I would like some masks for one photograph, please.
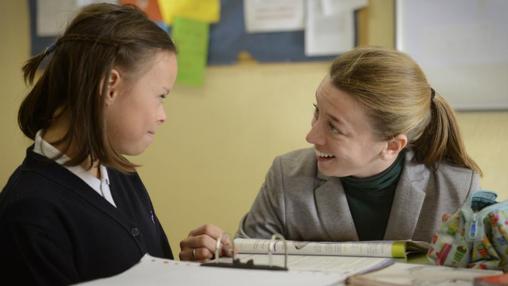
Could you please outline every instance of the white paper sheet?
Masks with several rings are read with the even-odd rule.
[[[334,55],[352,49],[354,46],[354,17],[353,12],[345,12],[326,16],[323,12],[321,0],[307,0],[307,16],[305,32],[305,52],[306,56]]]
[[[244,10],[246,30],[250,33],[257,32],[268,32],[289,31],[300,30],[304,28],[304,0],[244,0]]]
[[[61,35],[64,31],[66,27],[74,17],[81,7],[93,3],[102,3],[104,2],[116,4],[118,0],[37,0],[37,11],[36,20],[37,30],[36,32],[38,36],[54,36]]]
[[[249,270],[236,269],[212,267],[205,267],[195,263],[174,261],[156,258],[145,255],[140,263],[123,273],[113,277],[102,279],[80,284],[78,285],[89,286],[141,285],[145,286],[172,285],[183,285],[190,286],[194,285],[219,286],[237,285],[248,286],[285,286],[305,286],[312,285],[316,286],[323,285],[343,285],[344,277],[342,274],[313,272],[285,271]]]
[[[321,272],[336,273],[342,275],[346,278],[352,275],[360,273],[364,273],[384,268],[392,264],[394,259],[384,258],[360,257],[336,256],[317,256],[295,255],[288,255],[288,269],[295,271],[302,271]],[[252,254],[240,254],[235,257],[240,259],[243,263],[252,258],[255,265],[270,265],[268,255]],[[284,266],[284,255],[272,255],[272,265],[280,266]],[[231,262],[231,258],[220,258],[225,262]]]
[[[333,14],[351,12],[351,14],[354,10],[367,6],[368,2],[368,0],[321,0],[322,4],[322,8],[324,15],[328,16]]]
[[[37,36],[54,36],[62,34],[69,20],[74,16],[77,6],[75,0],[38,0],[36,4],[37,6],[37,17],[36,21],[37,29]]]

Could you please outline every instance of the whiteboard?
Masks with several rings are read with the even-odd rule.
[[[421,66],[433,88],[442,96],[457,110],[508,110],[508,0],[396,0],[396,48],[412,56]]]

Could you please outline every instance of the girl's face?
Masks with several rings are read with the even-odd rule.
[[[350,95],[336,88],[332,84],[328,75],[321,83],[317,90],[316,97],[317,102],[311,129],[306,138],[308,142],[314,145],[316,154],[318,170],[325,175],[341,177],[348,176],[365,177],[377,174],[389,167],[393,160],[388,160],[383,154],[387,147],[388,142],[376,138],[364,108]]]
[[[166,119],[163,102],[172,89],[176,80],[177,70],[176,54],[165,51],[160,51],[153,56],[139,74],[129,76],[129,79],[118,70],[113,69],[109,83],[109,92],[106,99],[105,120],[107,137],[111,142],[114,149],[119,153],[125,155],[137,155],[142,153],[152,142],[158,128]]]

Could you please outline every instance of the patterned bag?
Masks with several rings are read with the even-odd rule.
[[[427,254],[430,261],[438,265],[444,265],[456,267],[462,267],[486,269],[506,269],[508,264],[508,201],[497,203],[495,202],[496,194],[491,192],[483,191],[478,191],[469,196],[464,205],[456,212],[450,215],[444,215],[442,223],[439,230],[432,238],[432,245]]]

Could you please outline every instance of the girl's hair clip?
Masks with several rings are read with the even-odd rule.
[[[58,42],[56,41],[50,45],[45,49],[44,54],[45,56],[53,52],[56,48]]]

